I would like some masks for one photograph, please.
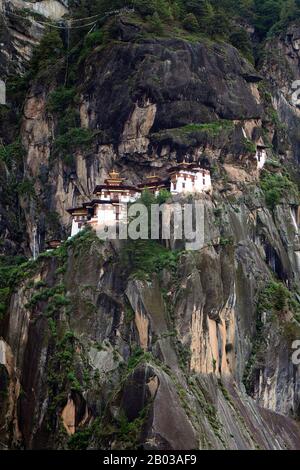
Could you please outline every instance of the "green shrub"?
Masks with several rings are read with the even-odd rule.
[[[76,108],[77,101],[76,96],[76,90],[73,88],[66,88],[62,86],[53,91],[49,96],[47,106],[48,111],[54,113],[57,118],[56,134],[57,134],[54,144],[54,154],[60,154],[66,166],[72,167],[74,163],[74,159],[72,153],[76,148],[88,145],[89,136],[91,135],[91,132],[85,129],[80,128],[80,118],[79,113]]]
[[[156,11],[151,17],[150,20],[151,28],[153,32],[159,35],[161,35],[162,34],[164,30],[162,21],[161,21],[160,17]]]
[[[155,13],[156,9],[155,1],[153,0],[133,0],[133,5],[139,13],[143,16],[147,16],[152,15]]]
[[[8,308],[11,296],[15,287],[22,278],[26,272],[24,268],[25,264],[25,258],[19,256],[11,257],[0,256],[0,320],[5,315]]]
[[[47,107],[48,111],[56,113],[63,113],[72,105],[76,102],[76,90],[73,88],[65,88],[63,85],[49,94],[47,102]]]
[[[227,238],[221,237],[220,240],[220,246],[230,246],[234,245],[234,241],[233,237]]]
[[[39,302],[47,302],[48,306],[46,310],[47,313],[51,312],[52,313],[69,304],[69,301],[65,298],[64,293],[65,293],[65,289],[64,285],[60,284],[50,288],[39,289],[38,292],[33,295],[29,302],[25,308],[32,309],[37,306]]]
[[[169,140],[176,141],[181,141],[187,144],[196,143],[197,140],[202,141],[205,136],[211,139],[216,138],[224,133],[229,134],[234,128],[234,124],[232,121],[224,120],[219,120],[219,121],[208,123],[194,123],[188,124],[178,128],[173,128],[160,131],[151,135],[152,140],[157,143],[162,143]]]
[[[78,431],[73,435],[70,438],[68,442],[68,448],[71,450],[86,450],[89,444],[89,442],[92,436],[92,429],[90,428],[86,428],[88,429],[83,429]]]
[[[140,364],[147,354],[138,346],[133,348],[132,353],[128,361],[127,365],[127,369],[128,371],[132,371],[136,368],[138,364]]]
[[[199,30],[199,23],[196,17],[193,13],[189,13],[184,19],[183,21],[183,25],[186,30],[193,32],[195,32]]]
[[[253,378],[255,381],[255,372],[258,366],[264,363],[264,359],[266,354],[267,341],[266,330],[269,326],[271,321],[277,320],[281,323],[283,320],[283,332],[288,340],[294,339],[294,335],[300,331],[300,326],[297,322],[297,318],[300,310],[300,305],[292,292],[288,290],[284,284],[276,280],[271,280],[259,294],[257,304],[256,335],[254,339],[251,355],[246,366],[244,373],[243,382],[246,388],[247,393],[251,394],[253,385]],[[288,309],[295,317],[291,320],[285,322],[283,312]],[[266,326],[261,322],[264,314],[267,322]]]
[[[75,163],[75,160],[74,155],[70,154],[63,154],[62,156],[62,160],[65,165],[70,168],[74,167]]]
[[[50,70],[51,66],[57,65],[58,60],[64,58],[65,51],[64,48],[63,43],[58,30],[52,29],[45,33],[36,49],[34,50],[30,66],[29,78],[34,78],[41,73],[47,73],[48,76],[51,76]]]
[[[164,268],[175,274],[178,264],[179,253],[169,250],[155,241],[151,240],[128,240],[123,250],[121,257],[122,262],[125,268],[129,269],[132,277],[141,280],[151,279],[151,274],[155,273],[160,274]]]
[[[0,289],[0,319],[5,315],[8,305],[8,303],[10,295],[11,292],[9,287],[5,287]]]
[[[35,198],[36,196],[34,185],[33,181],[26,178],[21,182],[19,183],[17,187],[17,191],[20,196],[26,196],[30,198]]]
[[[256,147],[255,143],[248,139],[244,139],[243,143],[245,151],[245,152],[253,155],[256,154]]]
[[[54,145],[54,153],[56,154],[69,153],[74,151],[79,148],[89,148],[93,141],[94,134],[91,130],[83,128],[70,128],[65,134],[61,135],[55,140]]]
[[[76,350],[77,340],[73,332],[69,331],[61,332],[57,333],[55,325],[52,323],[51,330],[56,334],[52,335],[53,345],[53,350],[52,354],[49,358],[48,365],[48,372],[47,377],[49,397],[48,418],[51,423],[53,418],[57,416],[57,409],[63,407],[67,401],[68,393],[72,390],[82,392],[82,387],[77,372],[76,363],[77,354]]]
[[[11,169],[14,164],[18,164],[23,161],[22,160],[24,155],[24,149],[20,141],[18,140],[6,146],[0,147],[0,160],[4,161],[9,168]]]
[[[60,136],[67,134],[69,130],[75,128],[79,128],[80,126],[80,117],[79,113],[76,109],[68,108],[64,114],[59,117],[56,130],[57,132],[57,139],[59,135]]]
[[[156,198],[156,203],[160,205],[164,204],[165,203],[172,197],[172,195],[169,190],[163,189],[159,192],[159,193],[157,197]]]
[[[270,320],[278,320],[284,335],[287,341],[291,342],[299,337],[300,329],[300,304],[293,292],[289,291],[283,283],[276,281],[271,281],[260,294],[258,301],[258,306],[257,308],[260,319],[263,313],[265,313],[269,315]],[[286,316],[282,314],[287,310],[293,314],[292,318]]]
[[[220,207],[218,207],[214,209],[214,214],[216,218],[220,219],[222,215],[223,211],[224,210]]]
[[[106,35],[104,31],[102,30],[97,30],[87,35],[84,40],[83,45],[81,49],[78,61],[78,64],[84,60],[96,47],[101,45],[105,43],[105,39]]]
[[[126,324],[130,324],[134,319],[135,317],[135,313],[130,304],[126,304],[125,307],[124,317],[125,321]]]
[[[274,314],[281,312],[286,308],[293,310],[298,310],[300,306],[295,301],[290,291],[280,282],[275,281],[271,281],[260,294],[258,302],[258,312],[260,315],[264,312],[268,312]]]
[[[232,121],[222,120],[210,123],[198,124],[189,124],[180,128],[181,132],[186,133],[195,132],[199,131],[206,132],[214,136],[218,136],[217,135],[224,130],[232,130],[234,126]]]
[[[73,252],[75,258],[84,257],[90,248],[92,244],[98,245],[102,245],[104,241],[99,238],[94,230],[90,227],[86,227],[80,232],[75,236],[65,242],[55,253],[60,253],[60,250],[62,250],[62,256],[65,256],[67,249],[71,248]]]
[[[244,56],[246,58],[252,63],[254,62],[253,51],[252,45],[248,34],[246,30],[242,28],[235,28],[229,37],[229,40],[234,47],[241,51],[241,52]]]
[[[272,173],[264,169],[261,178],[260,186],[264,193],[267,206],[272,210],[277,206],[285,195],[291,195],[297,198],[299,197],[298,187],[292,182],[286,174],[276,173]]]

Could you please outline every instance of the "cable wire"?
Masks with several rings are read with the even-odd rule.
[[[57,23],[68,22],[83,21],[95,17],[99,17],[99,19],[89,23],[82,25],[68,26],[69,29],[83,29],[95,25],[98,21],[103,20],[107,17],[115,14],[116,15],[122,12],[133,12],[134,9],[131,10],[126,8],[124,9],[116,10],[104,13],[104,15],[99,14],[89,17],[77,19],[72,19],[64,20],[66,19],[56,20]],[[67,27],[64,25],[57,25],[49,22],[43,21],[39,21],[33,18],[31,19],[40,26],[49,26],[58,29],[64,29]],[[24,19],[28,18],[10,11],[8,11],[4,8],[3,12],[0,12],[4,19],[5,18],[10,15],[19,18]],[[27,15],[30,16],[30,13]]]
[[[56,25],[52,23],[48,22],[42,22],[38,21],[33,18],[32,21],[33,21],[41,27],[48,26],[58,29],[64,30],[67,27],[64,25]],[[5,20],[6,18],[6,17],[11,15],[12,16],[23,19],[23,20],[28,18],[14,13],[5,11],[5,15],[1,11],[1,14]],[[88,23],[84,25],[74,26],[75,27],[70,26],[70,29],[81,29],[93,25],[97,23],[97,21],[93,21],[95,22]],[[67,21],[65,20],[60,20],[60,22]]]
[[[132,8],[125,7],[119,10],[115,10],[107,12],[104,13],[104,17],[109,16],[113,14],[117,14],[121,12],[126,12],[131,13],[135,11],[135,10],[136,9]],[[102,15],[100,14],[96,14],[98,15],[95,15],[83,18],[77,19],[71,19],[72,23],[77,22],[85,20],[88,20]]]

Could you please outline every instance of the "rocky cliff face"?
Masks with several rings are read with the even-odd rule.
[[[11,315],[6,318],[5,339],[2,343],[2,382],[6,389],[3,422],[16,423],[3,434],[2,444],[24,445],[28,448],[51,448],[55,447],[126,448],[140,444],[149,449],[232,448],[261,449],[297,448],[299,444],[299,429],[297,423],[288,417],[297,394],[292,385],[297,383],[297,376],[287,374],[280,382],[280,397],[272,390],[278,402],[266,401],[263,408],[245,394],[240,380],[250,353],[256,319],[254,308],[258,273],[256,262],[261,265],[261,279],[269,274],[257,255],[251,252],[246,240],[241,241],[235,254],[232,246],[223,248],[218,252],[216,247],[205,248],[201,253],[182,255],[175,270],[166,269],[149,280],[141,280],[122,265],[119,256],[120,247],[103,245],[94,235],[87,233],[58,251],[31,264],[11,302]],[[282,358],[278,350],[279,371],[286,367],[284,350],[288,345],[283,336],[281,340]],[[286,388],[290,389],[290,395],[281,392]],[[16,416],[16,399],[20,408]],[[253,273],[249,273],[249,264],[253,266]]]
[[[258,71],[230,45],[184,39],[143,37],[140,25],[126,14],[110,24],[109,39],[97,41],[79,57],[74,52],[68,56],[68,67],[57,39],[53,61],[31,75],[31,82],[16,86],[11,103],[1,111],[1,137],[6,149],[0,162],[2,187],[1,211],[2,251],[5,255],[30,255],[37,241],[41,254],[36,261],[21,260],[3,268],[5,305],[0,322],[0,440],[2,448],[99,448],[112,449],[142,447],[148,449],[300,449],[299,404],[299,369],[291,360],[293,340],[300,339],[299,306],[299,252],[297,166],[298,109],[288,102],[290,80],[281,75],[281,67],[267,54]],[[132,183],[139,183],[154,170],[165,177],[168,167],[185,158],[200,162],[212,170],[213,195],[199,196],[205,207],[205,246],[199,251],[187,253],[181,245],[172,246],[176,251],[149,243],[103,243],[89,230],[66,242],[57,251],[43,253],[47,238],[66,237],[71,223],[66,209],[89,199],[96,186],[114,166]],[[297,32],[278,39],[277,46],[286,60],[293,63],[293,79],[297,74]],[[252,143],[262,138],[269,146],[266,171],[258,174]],[[14,122],[14,110],[20,112],[20,123]],[[13,123],[8,133],[5,122]],[[21,94],[21,106],[16,95]]]
[[[90,198],[95,186],[102,181],[113,164],[118,164],[122,172],[134,183],[139,183],[153,169],[158,168],[164,177],[171,163],[190,156],[196,160],[205,153],[210,156],[212,165],[222,155],[228,159],[236,159],[239,151],[245,152],[243,126],[250,136],[260,125],[262,110],[257,84],[261,79],[248,63],[240,57],[234,48],[227,46],[215,46],[209,49],[202,44],[190,44],[181,40],[170,40],[142,41],[137,45],[125,40],[119,44],[94,53],[81,68],[80,73],[84,78],[84,82],[78,84],[81,90],[77,110],[82,128],[94,133],[89,152],[74,148],[75,157],[66,163],[63,159],[53,159],[57,132],[55,120],[61,116],[51,116],[47,108],[47,100],[60,77],[42,87],[40,81],[34,85],[26,102],[22,127],[23,143],[27,153],[26,165],[28,174],[37,182],[35,186],[39,200],[45,196],[44,189],[46,181],[53,196],[46,203],[51,205],[51,210],[57,212],[66,225],[69,220],[66,209]],[[215,123],[219,119],[223,120],[214,134],[213,124],[207,130],[205,123]],[[117,38],[121,39],[125,33],[123,24],[118,24]],[[200,126],[189,130],[188,122],[199,122]],[[135,172],[137,163],[143,171]],[[45,233],[45,228],[41,226],[40,231]]]
[[[0,75],[2,80],[6,79],[8,75],[19,74],[24,73],[31,58],[33,49],[38,45],[45,31],[45,24],[48,20],[61,18],[68,10],[64,4],[58,1],[52,0],[45,0],[34,2],[26,2],[15,0],[0,0],[0,40],[1,44],[0,63]]]

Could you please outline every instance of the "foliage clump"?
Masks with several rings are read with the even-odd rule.
[[[75,151],[79,147],[83,148],[87,148],[91,145],[93,140],[94,134],[90,129],[78,128],[71,128],[65,133],[57,138],[54,143],[54,152],[63,154],[64,152],[69,154]]]
[[[171,272],[175,272],[177,268],[178,264],[179,253],[169,250],[157,242],[152,240],[128,240],[125,247],[123,248],[122,257],[122,262],[129,270],[132,278],[144,280],[151,280],[151,276],[155,273],[160,274],[165,268]]]
[[[292,294],[283,283],[276,281],[271,281],[260,294],[258,304],[258,314],[260,315],[264,312],[268,312],[275,315],[281,312],[285,309],[288,309],[296,313],[300,311],[300,304],[297,302]]]
[[[227,120],[219,120],[219,121],[207,123],[192,123],[176,128],[167,129],[151,134],[151,140],[155,143],[162,144],[169,143],[181,146],[191,146],[208,141],[214,143],[217,138],[222,138],[223,135],[226,140],[228,136],[234,129],[234,122]]]
[[[25,262],[27,260],[21,256],[10,257],[4,256],[0,256],[0,320],[3,318],[7,311],[9,304],[10,299],[15,287],[20,279],[25,275],[26,271],[25,267],[27,266]]]
[[[60,155],[64,162],[68,166],[72,166],[74,159],[74,153],[78,148],[85,149],[89,148],[93,141],[94,133],[90,129],[82,128],[80,126],[80,118],[77,106],[77,98],[76,89],[72,87],[70,88],[62,86],[49,93],[47,107],[48,112],[52,113],[56,118],[56,136],[53,145],[53,155]]]
[[[14,169],[22,162],[24,154],[24,149],[20,141],[16,139],[16,141],[8,145],[0,147],[0,161],[2,160],[7,166],[10,170]]]
[[[300,20],[300,0],[226,0],[221,1],[213,0],[102,0],[88,2],[83,0],[79,2],[71,1],[72,14],[77,18],[97,14],[99,15],[99,27],[103,26],[110,17],[107,13],[117,9],[134,7],[135,13],[131,16],[139,25],[141,19],[146,30],[158,35],[166,35],[172,23],[177,33],[184,35],[184,31],[192,36],[201,37],[205,36],[211,38],[225,40],[231,43],[240,50],[248,60],[253,61],[254,53],[249,33],[246,28],[239,26],[245,22],[254,28],[257,36],[261,41],[267,36],[281,32],[290,22]],[[101,43],[102,37],[97,36],[97,44]]]
[[[63,86],[62,85],[49,94],[47,102],[47,107],[49,111],[60,115],[66,111],[69,107],[73,106],[76,100],[76,90],[73,88],[68,88]]]
[[[59,61],[63,60],[65,56],[65,50],[63,42],[61,37],[58,31],[50,28],[44,35],[41,40],[38,46],[35,48],[28,73],[27,74],[27,80],[35,78],[40,75],[47,73],[49,75],[51,68],[55,67]]]
[[[300,304],[296,297],[294,292],[290,291],[282,282],[275,280],[271,280],[259,294],[257,304],[256,336],[253,345],[251,355],[245,369],[243,380],[245,386],[248,393],[251,394],[253,383],[253,379],[255,375],[255,370],[263,365],[265,360],[268,343],[268,337],[267,332],[270,328],[270,324],[273,324],[272,329],[276,323],[283,336],[290,343],[295,339],[299,337],[300,329]]]
[[[299,198],[299,194],[298,189],[295,183],[289,178],[288,174],[276,173],[272,173],[265,169],[262,173],[260,183],[261,188],[264,193],[267,206],[272,210],[280,203],[284,196],[290,197],[291,196],[297,199]]]

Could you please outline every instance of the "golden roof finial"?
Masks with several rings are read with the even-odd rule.
[[[124,180],[125,179],[120,176],[120,173],[115,170],[111,170],[113,171],[109,172],[109,178],[106,179],[106,183],[109,185],[113,185],[118,186],[116,185],[121,185]]]
[[[182,163],[180,164],[184,166],[190,166],[194,164],[192,162],[188,162],[186,159],[186,157],[185,157]]]
[[[120,177],[120,173],[115,170],[112,170],[109,174],[109,176],[113,179],[118,179]]]

